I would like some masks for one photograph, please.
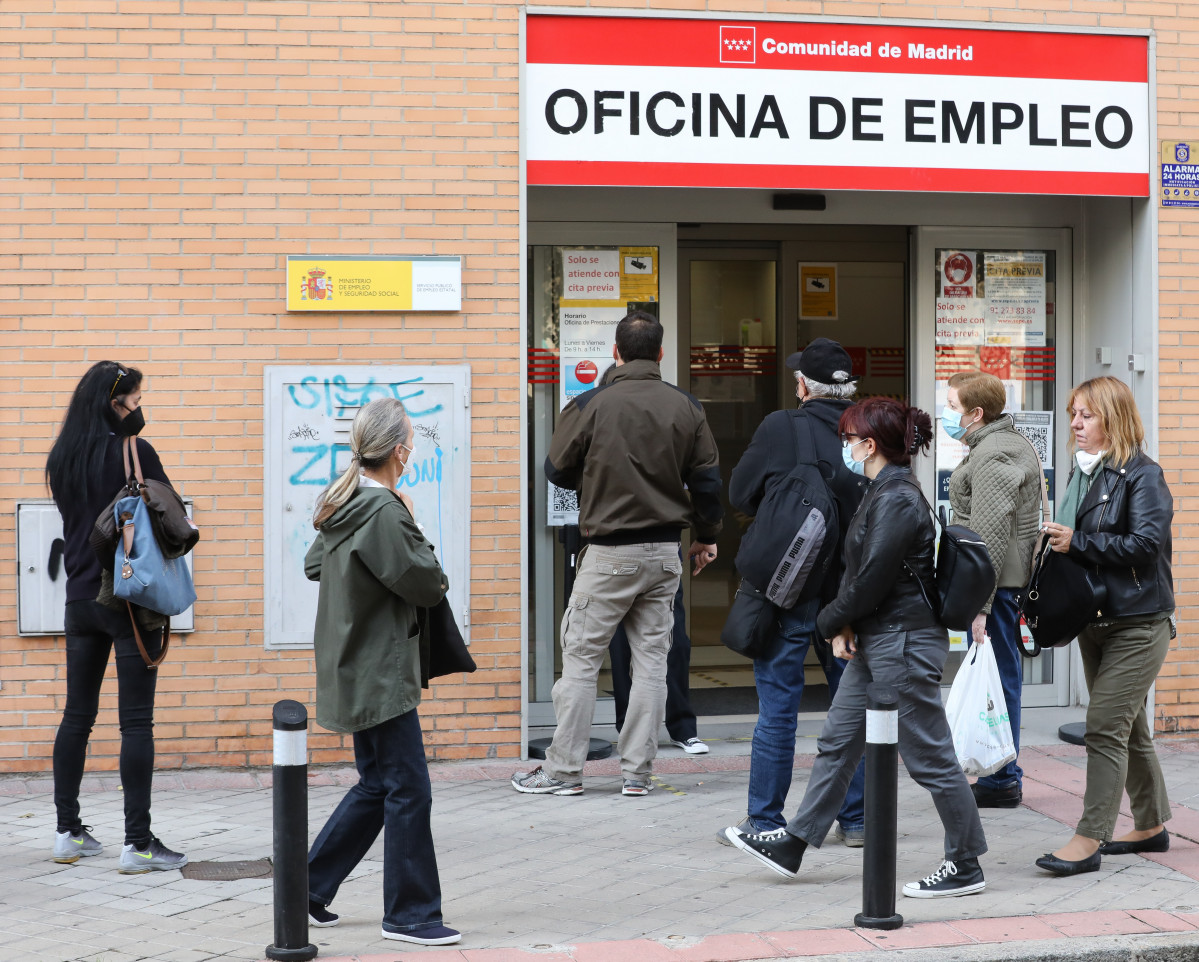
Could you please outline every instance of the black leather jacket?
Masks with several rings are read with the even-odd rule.
[[[1104,617],[1123,617],[1171,613],[1175,607],[1171,564],[1173,500],[1160,466],[1141,452],[1120,468],[1105,464],[1080,505],[1068,555],[1078,562],[1091,566],[1108,588],[1103,611]]]
[[[818,614],[817,627],[821,638],[831,638],[847,624],[859,634],[905,631],[937,626],[937,619],[915,578],[928,587],[930,598],[935,590],[934,561],[935,526],[929,509],[909,469],[888,464],[871,484],[849,526],[844,546],[845,570],[836,599]]]

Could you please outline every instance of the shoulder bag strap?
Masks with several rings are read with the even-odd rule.
[[[144,487],[144,478],[141,467],[136,445],[136,438],[132,437],[127,439],[126,458],[126,472],[129,469],[128,458],[131,454],[133,465],[133,471],[139,487]]]
[[[1039,484],[1042,506],[1042,521],[1034,547],[1030,567],[1034,566],[1047,537],[1045,526],[1052,520],[1050,510],[1046,479],[1040,457],[1031,441],[1018,431],[1016,433],[1028,444],[1038,465]]]
[[[169,650],[170,627],[169,617],[163,629],[163,637],[161,650],[157,659],[151,659],[146,648],[131,604],[126,600],[126,605],[130,618],[136,644],[140,654],[148,669],[156,669],[165,659]]]

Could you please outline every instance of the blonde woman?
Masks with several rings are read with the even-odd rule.
[[[426,945],[458,943],[461,934],[443,925],[440,884],[430,825],[431,790],[417,709],[421,691],[420,651],[422,622],[417,609],[437,605],[448,586],[433,550],[414,521],[409,498],[395,491],[412,455],[413,428],[401,401],[381,398],[360,409],[351,428],[351,466],[318,499],[314,521],[318,534],[304,561],[307,577],[320,582],[315,638],[317,724],[333,731],[351,733],[360,780],[343,799],[314,842],[309,855],[309,922],[318,928],[336,925],[339,917],[327,910],[343,881],[367,853],[381,829],[384,833],[384,938]]]
[[[1083,814],[1072,839],[1056,851],[1037,860],[1036,865],[1056,875],[1066,876],[1099,870],[1102,856],[1167,851],[1170,837],[1163,824],[1171,815],[1165,785],[1153,744],[1145,699],[1166,657],[1172,633],[1174,602],[1171,565],[1172,496],[1160,466],[1143,453],[1144,429],[1129,386],[1111,376],[1086,380],[1074,389],[1067,404],[1075,458],[1066,491],[1057,508],[1057,521],[1045,527],[1052,548],[1092,570],[1107,588],[1102,620],[1088,624],[1078,639],[1089,695],[1086,735],[1087,773]],[[1135,829],[1117,841],[1111,840],[1123,792],[1128,791]]]

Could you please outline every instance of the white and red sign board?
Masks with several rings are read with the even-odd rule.
[[[525,79],[522,98],[528,184],[534,185],[679,186],[1148,196],[1150,187],[1148,39],[1141,36],[802,22],[731,22],[703,19],[528,15]]]

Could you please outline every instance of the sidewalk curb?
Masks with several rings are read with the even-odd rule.
[[[443,962],[786,962],[800,958],[818,958],[826,962],[878,962],[881,953],[896,962],[1123,962],[1192,962],[1199,957],[1199,915],[1152,911],[1103,911],[916,923],[890,932],[840,928],[714,935],[698,939],[660,940],[646,939],[548,946],[544,948],[442,949],[435,956]],[[323,962],[412,962],[414,955],[398,953],[373,953],[344,956],[323,956]],[[1034,939],[1010,938],[1017,933],[1045,935]]]

